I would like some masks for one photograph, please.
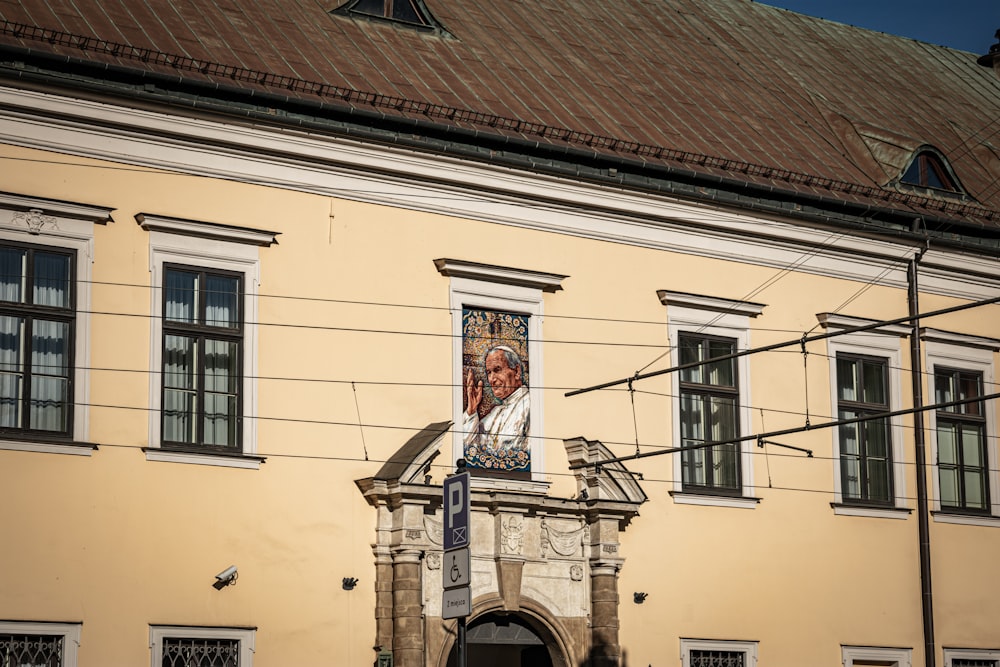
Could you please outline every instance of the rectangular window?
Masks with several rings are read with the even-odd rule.
[[[849,503],[892,505],[894,500],[891,424],[887,417],[862,421],[838,427],[839,437],[841,486],[844,502]],[[863,418],[890,410],[887,359],[840,353],[836,359],[838,420]]]
[[[63,657],[64,636],[58,635],[0,634],[0,667],[58,667],[64,664]]]
[[[162,645],[162,667],[239,667],[239,641],[235,639],[213,638],[190,638],[164,637]]]
[[[0,621],[0,667],[74,667],[77,663],[77,650],[80,642],[81,624],[63,623]]]
[[[687,447],[707,442],[729,440],[739,436],[739,394],[735,359],[727,359],[680,370],[680,411],[681,445]],[[704,491],[715,493],[739,495],[741,491],[741,450],[739,442],[684,451],[681,455],[683,487],[684,491]],[[735,341],[727,338],[681,333],[679,337],[679,365],[684,365],[733,354],[735,350]]]
[[[0,430],[6,435],[19,434],[23,436],[70,438],[73,433],[73,358],[76,318],[75,305],[75,251],[46,247],[5,243],[0,246]]]
[[[939,409],[936,414],[936,427],[940,496],[941,509],[985,513],[990,512],[986,419],[983,403],[976,402]],[[983,393],[982,373],[935,367],[935,403],[943,403],[980,397]]]
[[[237,452],[241,451],[243,316],[240,305],[243,297],[241,274],[204,270],[176,265],[165,265],[163,286],[162,411],[162,435],[164,447],[190,447]]]
[[[255,633],[255,629],[176,626],[151,626],[150,631],[150,643],[153,667],[252,667]]]
[[[722,651],[700,650],[690,650],[690,667],[745,667],[746,663],[746,653],[739,651]]]
[[[912,663],[911,659],[912,649],[904,648],[870,647],[848,646],[844,645],[842,649],[842,664],[846,667],[911,667]]]
[[[1000,651],[996,650],[968,649],[946,649],[943,650],[944,662],[944,667],[1000,667]]]
[[[742,641],[681,639],[682,667],[755,667],[757,660],[757,642]]]

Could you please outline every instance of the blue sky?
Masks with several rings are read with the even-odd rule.
[[[801,13],[869,29],[910,38],[984,55],[995,41],[994,34],[1000,27],[1000,0],[758,0],[765,4],[785,8]]]

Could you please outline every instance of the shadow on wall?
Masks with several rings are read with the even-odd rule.
[[[627,658],[627,652],[622,649],[620,662],[615,656],[610,656],[605,653],[605,650],[598,647],[594,647],[589,652],[587,657],[581,662],[579,667],[628,667]],[[527,667],[526,664],[521,667]]]

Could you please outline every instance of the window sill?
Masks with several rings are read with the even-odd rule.
[[[0,450],[7,450],[70,455],[85,456],[91,456],[93,451],[98,449],[98,444],[67,441],[63,442],[19,439],[15,438],[0,441]]]
[[[830,503],[836,515],[881,518],[898,519],[903,520],[908,519],[913,509],[906,508],[878,506],[837,503]]]
[[[670,491],[669,494],[677,504],[681,504],[749,509],[755,509],[760,502],[760,498],[754,497],[738,496],[716,495],[701,493]]]
[[[203,452],[174,450],[155,447],[147,447],[142,449],[145,453],[147,461],[169,462],[176,463],[249,469],[258,470],[261,463],[265,462],[265,457],[241,454],[224,454],[213,452]]]
[[[936,523],[944,523],[990,527],[1000,527],[1000,516],[985,514],[976,514],[952,512],[945,510],[938,510],[930,512]]]

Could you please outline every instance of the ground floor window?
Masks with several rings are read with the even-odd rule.
[[[843,667],[911,667],[911,659],[912,649],[906,648],[874,647],[858,646],[842,646]]]
[[[757,642],[744,641],[681,639],[682,667],[755,667],[757,659]]]
[[[0,667],[74,667],[77,663],[77,648],[80,642],[80,624],[20,622],[0,621]]]
[[[994,650],[966,649],[944,649],[944,667],[1000,667],[1000,649]]]
[[[252,660],[255,630],[247,628],[221,628],[178,626],[151,626],[150,647],[153,655],[152,660],[153,667],[252,667]]]

